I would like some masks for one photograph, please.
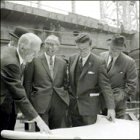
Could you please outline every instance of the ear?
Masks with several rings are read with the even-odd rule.
[[[20,43],[19,45],[19,49],[22,54],[24,53],[25,47],[24,43]]]

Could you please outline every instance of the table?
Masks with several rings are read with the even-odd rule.
[[[52,135],[44,134],[45,133],[41,134],[40,132],[23,132],[15,131],[3,130],[1,133],[2,136],[9,139],[139,139],[139,123],[138,121],[124,120],[120,119],[116,119],[115,122],[111,122],[106,119],[105,116],[103,116],[99,115],[95,124],[85,126],[69,128],[65,128],[55,129],[51,130],[53,134]]]

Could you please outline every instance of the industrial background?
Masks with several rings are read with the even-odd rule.
[[[100,16],[101,20],[99,20],[86,16],[81,15],[76,13],[76,6],[75,1],[71,1],[71,11],[66,15],[41,9],[41,1],[29,1],[29,6],[8,1],[1,1],[1,36],[0,40],[1,46],[8,44],[10,38],[8,33],[14,30],[16,26],[22,26],[28,28],[29,31],[33,32],[39,36],[43,41],[47,36],[51,34],[55,34],[59,36],[61,41],[61,48],[57,54],[67,58],[72,54],[77,53],[77,49],[75,45],[74,39],[75,37],[75,33],[80,32],[85,32],[90,33],[93,41],[92,45],[93,49],[92,51],[97,54],[104,51],[108,50],[107,43],[106,45],[106,40],[116,33],[120,33],[126,37],[126,48],[124,51],[130,56],[135,59],[137,65],[138,75],[139,77],[139,13],[139,8],[138,1],[100,1]],[[138,81],[137,93],[133,100],[128,105],[128,112],[132,112],[138,116],[139,106],[139,83]],[[116,15],[116,19],[114,19],[114,15]],[[46,8],[47,10],[47,5]]]

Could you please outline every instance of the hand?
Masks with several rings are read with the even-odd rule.
[[[107,119],[110,121],[115,122],[115,110],[113,109],[108,109]]]
[[[47,124],[42,120],[40,116],[37,116],[34,120],[37,124],[37,125],[39,128],[41,133],[46,132],[44,133],[52,134],[52,133],[49,128]]]

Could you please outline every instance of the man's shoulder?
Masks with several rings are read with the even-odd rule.
[[[60,56],[56,56],[57,61],[63,64],[66,64],[67,60],[63,58]]]
[[[73,54],[75,55],[71,55],[69,58],[69,60],[74,60],[77,56],[78,58],[79,54]]]
[[[93,59],[95,61],[102,62],[103,60],[103,58],[99,55],[92,53],[91,54],[91,59]]]
[[[104,51],[106,52],[102,52],[98,55],[102,56],[105,56],[109,54],[109,51]]]
[[[135,60],[131,57],[127,55],[124,53],[122,53],[123,58],[128,61],[134,62]]]
[[[18,64],[18,60],[16,54],[16,48],[12,47],[3,46],[1,49],[1,62],[3,65],[14,64]]]

